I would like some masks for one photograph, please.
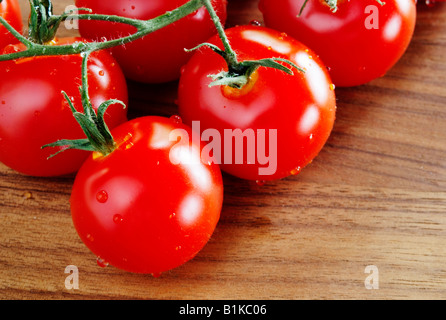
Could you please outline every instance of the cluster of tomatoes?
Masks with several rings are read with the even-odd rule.
[[[300,68],[291,74],[272,68],[260,67],[251,74],[247,84],[240,89],[223,85],[209,86],[213,76],[229,68],[225,60],[208,47],[192,53],[184,51],[205,42],[224,48],[209,14],[204,7],[183,19],[132,43],[91,54],[88,63],[89,96],[95,110],[104,101],[116,99],[128,104],[126,79],[146,83],[160,83],[179,80],[178,94],[179,116],[168,118],[149,116],[127,121],[127,110],[119,104],[110,105],[104,117],[115,142],[115,149],[109,154],[76,150],[67,150],[54,157],[49,158],[55,151],[41,146],[63,139],[81,139],[85,137],[61,91],[66,93],[73,105],[79,105],[82,55],[43,56],[0,62],[0,161],[11,168],[26,175],[46,177],[77,173],[70,201],[74,225],[81,239],[101,261],[130,272],[159,274],[179,266],[194,257],[207,243],[218,223],[223,202],[223,186],[221,170],[242,179],[263,181],[280,179],[297,174],[316,157],[330,136],[335,121],[336,105],[335,88],[364,84],[385,74],[401,57],[409,45],[415,27],[416,15],[416,0],[386,0],[385,4],[375,0],[339,1],[336,13],[323,0],[261,0],[259,6],[263,14],[266,27],[254,24],[234,27],[226,30],[227,37],[239,61],[281,58],[291,62]],[[200,138],[211,131],[224,137],[227,130],[262,132],[274,130],[276,139],[250,150],[245,146],[244,155],[259,149],[274,152],[275,170],[263,176],[260,169],[266,164],[259,158],[249,161],[215,163],[215,152],[203,152],[204,143],[193,139],[172,151],[177,144],[170,134],[178,129],[193,137],[192,124],[196,120],[200,125]],[[75,0],[79,8],[91,8],[92,12],[148,20],[185,4],[187,0],[127,1]],[[54,39],[52,45],[116,38],[134,32],[131,26],[103,21],[80,20],[80,33],[83,38]],[[20,11],[16,0],[3,0],[0,4],[1,15],[17,30],[22,29]],[[0,42],[4,54],[22,50],[6,29],[0,28]],[[226,20],[227,0],[213,0],[212,4],[222,23]],[[222,153],[236,151],[234,146],[230,151],[221,149],[220,159],[229,159]]]

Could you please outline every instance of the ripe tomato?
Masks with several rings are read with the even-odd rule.
[[[127,78],[140,82],[153,83],[161,83],[178,79],[180,75],[180,70],[190,57],[191,53],[186,53],[183,49],[191,49],[203,42],[216,33],[216,29],[204,7],[193,14],[177,22],[138,40],[120,47],[112,48],[113,54],[120,64]],[[188,0],[117,0],[112,2],[99,0],[75,0],[77,7],[84,7],[92,9],[94,13],[116,15],[145,20],[151,19],[174,9],[186,3]],[[104,37],[109,39],[133,33],[135,28],[119,24],[113,24],[104,22],[81,20],[79,23],[81,36],[99,41]],[[226,12],[227,0],[214,0],[213,5],[223,24],[226,19]]]
[[[308,1],[301,17],[297,17],[305,0],[261,0],[260,8],[263,13],[266,26],[285,32],[307,45],[319,54],[321,58],[330,70],[331,77],[336,86],[348,87],[364,84],[384,75],[395,65],[405,52],[412,38],[416,21],[416,5],[415,0],[389,0],[382,6],[375,0],[349,1],[338,1],[338,10],[334,14],[324,1]]]
[[[69,150],[58,156],[46,159],[56,151],[48,149],[42,150],[41,147],[61,139],[83,139],[85,135],[76,121],[62,93],[64,90],[79,109],[81,100],[79,89],[81,82],[81,70],[82,58],[79,54],[68,56],[59,56],[37,57],[1,62],[0,67],[0,95],[0,162],[17,171],[27,175],[36,176],[54,176],[72,173],[78,170],[88,155],[86,151]],[[95,109],[103,102],[110,99],[118,99],[127,104],[128,96],[126,82],[123,74],[118,64],[107,51],[94,52],[90,57],[88,65],[89,84],[91,101]],[[110,106],[105,117],[106,122],[111,129],[127,120],[127,111],[120,104]],[[74,38],[61,39],[55,45],[71,43],[81,40]],[[6,46],[5,51],[10,52],[24,49],[20,46]]]
[[[223,188],[220,168],[212,163],[203,163],[200,158],[201,145],[193,142],[180,146],[180,152],[173,152],[177,142],[170,134],[176,130],[184,130],[190,137],[191,129],[175,120],[161,117],[149,116],[132,120],[111,131],[118,147],[106,157],[93,152],[78,172],[73,188],[71,199],[71,208],[74,225],[80,237],[90,250],[104,261],[118,268],[135,273],[150,273],[157,274],[175,268],[193,258],[209,240],[219,220],[223,199]],[[179,164],[174,163],[176,157],[183,162]]]
[[[22,17],[20,8],[19,4],[17,0],[4,0],[0,2],[0,16],[4,18],[8,23],[18,31],[21,32],[23,27],[22,21]],[[0,24],[0,50],[4,48],[7,44],[14,43],[17,41],[14,37],[4,26]]]
[[[240,178],[251,180],[274,180],[296,174],[316,157],[329,137],[333,127],[336,109],[334,89],[326,68],[315,53],[299,42],[286,35],[271,29],[255,26],[242,26],[227,29],[227,36],[240,61],[265,59],[273,57],[287,59],[307,71],[303,73],[296,70],[292,76],[276,69],[261,67],[252,75],[247,85],[240,89],[235,89],[225,86],[208,87],[212,80],[208,76],[228,69],[225,60],[208,48],[202,49],[196,53],[184,68],[179,87],[179,114],[188,125],[198,120],[203,140],[221,141],[221,148],[213,151],[221,155],[220,160],[222,170]],[[208,42],[223,48],[219,38],[215,37]]]

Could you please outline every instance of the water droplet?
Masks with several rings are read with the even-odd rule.
[[[96,198],[99,203],[103,203],[107,202],[108,198],[108,194],[105,190],[101,190],[103,191],[99,191],[96,195]]]
[[[114,214],[113,221],[118,224],[123,222],[123,220],[124,220],[122,216],[118,214],[116,214],[115,216]]]
[[[131,7],[132,10],[135,10],[136,7],[133,5]]]
[[[264,186],[266,183],[266,181],[262,180],[257,180],[256,183],[258,186]]]
[[[310,134],[309,139],[312,140],[314,136],[312,135],[314,134]]]
[[[182,119],[181,117],[177,115],[174,115],[169,118],[176,124],[180,124],[182,123]]]
[[[126,150],[128,150],[134,146],[135,145],[131,142],[128,142],[125,147]]]
[[[434,7],[435,5],[435,0],[426,0],[426,5],[430,8]]]
[[[300,166],[296,168],[292,170],[291,170],[290,174],[291,172],[291,175],[295,175],[294,176],[299,174],[301,172],[301,168]]]
[[[26,192],[23,194],[23,198],[26,200],[32,199],[32,193],[30,192]]]
[[[103,258],[97,257],[97,265],[102,268],[104,268],[108,266],[109,264],[109,263],[102,259]]]
[[[270,52],[272,49],[272,47],[270,46],[267,48]]]
[[[94,241],[94,237],[90,234],[87,234],[86,239],[87,237],[87,241],[88,239],[91,243],[92,242]]]
[[[176,251],[181,250],[181,246],[177,246],[175,249]]]
[[[335,84],[330,84],[330,90],[334,91],[336,87]]]
[[[105,71],[104,70],[100,70],[99,72],[99,76],[104,76],[105,75]]]
[[[250,25],[255,26],[261,26],[261,22],[255,19],[250,21]]]

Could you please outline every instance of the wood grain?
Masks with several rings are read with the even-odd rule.
[[[74,176],[48,179],[25,177],[0,164],[0,299],[446,299],[446,289],[446,4],[438,4],[431,10],[419,4],[418,24],[412,44],[403,59],[384,77],[364,86],[348,89],[337,89],[338,113],[334,131],[327,145],[317,159],[298,176],[260,186],[225,175],[225,201],[221,220],[211,241],[194,260],[157,278],[123,272],[113,267],[99,268],[94,257],[78,238],[70,219],[69,198]],[[150,86],[129,82],[131,117],[148,114],[169,115],[176,113],[176,83]],[[243,24],[255,19],[262,21],[256,0],[229,1],[229,25]],[[66,290],[64,268],[72,264],[79,268],[79,290]],[[366,290],[364,283],[367,275],[364,271],[369,264],[379,268],[379,290]],[[54,0],[56,11],[60,12],[70,1]],[[25,11],[27,1],[21,0]]]

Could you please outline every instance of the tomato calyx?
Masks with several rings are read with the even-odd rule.
[[[228,70],[216,74],[208,75],[212,80],[208,87],[219,86],[227,86],[236,89],[241,89],[248,84],[252,75],[258,68],[263,67],[271,68],[283,71],[290,75],[295,73],[291,70],[294,68],[301,72],[306,72],[301,68],[300,68],[292,62],[286,59],[280,58],[269,58],[257,60],[249,60],[238,62],[237,55],[230,45],[223,26],[210,1],[203,1],[203,4],[207,9],[215,25],[221,40],[223,44],[224,50],[220,49],[220,47],[210,43],[203,43],[192,49],[186,51],[194,51],[203,47],[208,47],[218,54],[223,57],[227,64]],[[293,68],[289,68],[278,62],[284,62]]]
[[[70,140],[64,139],[42,146],[42,149],[50,147],[61,147],[59,151],[49,157],[52,158],[60,153],[70,149],[74,149],[95,152],[105,156],[113,152],[117,147],[112,135],[104,120],[105,113],[109,106],[116,104],[120,104],[125,108],[127,107],[122,101],[114,99],[108,100],[102,103],[98,108],[97,113],[94,110],[88,92],[88,85],[87,66],[89,53],[83,54],[82,71],[82,86],[79,88],[82,100],[83,113],[77,111],[72,102],[66,93],[62,92],[76,120],[85,134],[87,138],[76,140]]]

